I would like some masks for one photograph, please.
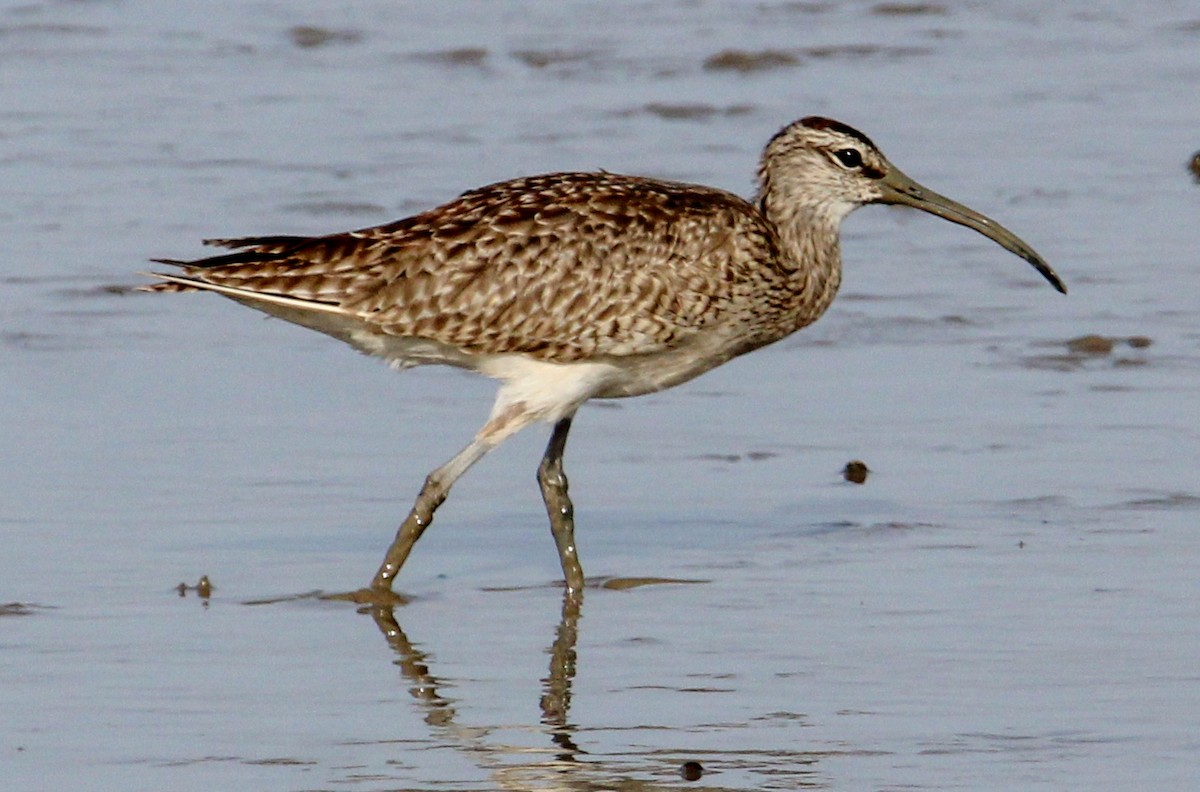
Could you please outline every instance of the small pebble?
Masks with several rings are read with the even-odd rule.
[[[1194,154],[1189,163],[1188,167],[1194,178],[1200,184],[1200,150]]]
[[[864,484],[870,471],[866,464],[859,460],[852,460],[846,464],[842,472],[843,477],[846,481],[857,484]]]
[[[689,781],[694,781],[698,780],[702,777],[704,770],[701,764],[695,761],[688,761],[683,764],[680,769],[680,774],[683,779]]]

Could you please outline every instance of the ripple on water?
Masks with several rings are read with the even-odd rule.
[[[35,603],[14,602],[0,604],[0,617],[25,616],[31,616],[50,611],[55,609],[55,606],[43,605]]]
[[[402,57],[406,59],[447,67],[481,69],[485,67],[489,56],[489,50],[481,47],[461,47],[441,50],[411,53]]]

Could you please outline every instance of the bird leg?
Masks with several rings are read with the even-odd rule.
[[[552,531],[558,550],[568,592],[581,592],[584,584],[584,576],[578,557],[574,534],[573,507],[568,494],[568,483],[563,468],[563,455],[573,416],[569,415],[557,421],[538,470],[537,477],[547,509]]]
[[[399,528],[395,537],[370,585],[371,590],[390,590],[393,582],[417,541],[432,521],[434,513],[446,498],[452,485],[475,463],[506,438],[531,422],[532,416],[525,412],[524,405],[498,402],[491,417],[468,445],[446,463],[429,474],[409,514]]]
[[[370,585],[372,589],[390,590],[392,582],[409,555],[414,545],[432,521],[434,511],[445,500],[450,486],[439,478],[436,471],[428,476],[411,511],[399,528],[395,537]]]

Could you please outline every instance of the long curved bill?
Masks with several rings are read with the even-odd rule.
[[[892,166],[879,182],[882,192],[879,203],[910,206],[977,231],[1028,262],[1060,293],[1067,294],[1066,286],[1050,266],[1024,241],[992,219],[922,186]]]

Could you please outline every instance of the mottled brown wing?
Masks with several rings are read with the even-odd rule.
[[[388,335],[428,338],[475,353],[523,352],[545,360],[570,361],[594,356],[650,353],[671,347],[722,317],[745,283],[734,262],[768,258],[772,238],[751,206],[737,196],[708,188],[600,173],[547,175],[505,182],[472,191],[441,207],[388,225],[320,238],[270,237],[213,241],[240,251],[183,265],[188,275],[210,283],[335,306]]]

